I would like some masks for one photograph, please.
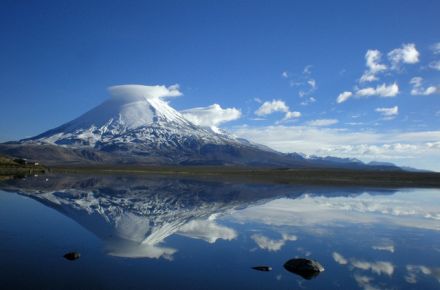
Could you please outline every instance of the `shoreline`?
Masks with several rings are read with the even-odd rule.
[[[434,172],[383,171],[317,168],[301,168],[297,169],[289,168],[262,168],[240,167],[210,166],[97,166],[55,166],[49,168],[49,172],[59,174],[100,174],[119,175],[123,174],[146,175],[161,175],[181,177],[194,177],[226,181],[283,184],[314,185],[345,186],[363,186],[386,187],[402,188],[409,187],[440,188],[440,173]]]

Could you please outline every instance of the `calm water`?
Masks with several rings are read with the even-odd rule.
[[[328,188],[215,182],[155,177],[121,177],[42,176],[3,182],[0,187],[0,286],[4,289],[440,289],[440,190],[415,189],[403,190],[356,188]],[[297,256],[318,260],[326,269],[314,279],[308,281],[283,269],[284,262]],[[81,252],[80,260],[68,261],[62,257],[68,251]],[[274,269],[269,272],[260,272],[250,268],[258,265],[268,265]]]

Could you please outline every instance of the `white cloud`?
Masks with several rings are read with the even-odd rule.
[[[394,266],[392,263],[384,261],[372,262],[362,261],[355,259],[351,259],[350,262],[353,267],[364,270],[370,270],[374,273],[380,275],[384,274],[390,276],[394,273]]]
[[[379,288],[375,286],[374,287],[371,283],[374,279],[371,277],[366,276],[364,275],[354,274],[354,278],[357,283],[359,287],[365,290],[379,290],[382,288]]]
[[[399,92],[399,88],[396,82],[392,84],[388,85],[384,84],[376,86],[376,88],[370,87],[360,89],[356,91],[356,96],[359,97],[379,96],[380,97],[395,97]]]
[[[284,112],[285,114],[283,120],[288,120],[293,118],[297,118],[301,116],[301,113],[296,111],[290,111],[289,106],[286,105],[284,101],[280,100],[274,100],[264,102],[254,113],[258,116],[263,116],[271,114],[277,112]]]
[[[372,246],[372,249],[380,251],[387,251],[393,253],[394,253],[395,249],[393,244],[388,244],[390,245],[382,245]]]
[[[238,136],[257,143],[263,144],[281,152],[300,152],[310,155],[329,155],[341,157],[353,157],[360,158],[365,161],[380,160],[389,160],[410,166],[436,170],[440,170],[440,146],[436,148],[435,144],[440,141],[440,131],[418,131],[396,132],[379,132],[371,130],[359,131],[338,128],[326,127],[296,126],[290,126],[278,125],[276,126],[260,126],[256,127],[246,126],[241,126],[233,128],[233,133]]]
[[[283,78],[288,78],[289,76],[288,72],[287,71],[283,71],[281,75],[282,75]]]
[[[339,264],[344,265],[348,263],[348,261],[340,254],[336,252],[333,252],[332,255],[333,259]]]
[[[308,66],[305,66],[303,70],[303,74],[308,75],[312,74],[311,73],[311,68],[314,66],[310,65],[306,65]]]
[[[376,108],[375,111],[381,114],[385,117],[393,117],[398,115],[398,106],[393,106],[395,107],[385,108]]]
[[[303,70],[302,74],[298,77],[290,80],[290,86],[295,87],[299,87],[302,89],[298,91],[298,95],[302,98],[309,95],[314,92],[317,88],[317,81],[311,77],[312,72],[311,71],[312,66],[311,65],[307,65]],[[282,75],[285,78],[289,78],[290,76],[287,72],[283,72]]]
[[[337,97],[337,103],[342,103],[349,99],[353,94],[351,93],[353,92],[346,91],[342,93]]]
[[[364,97],[365,96],[371,96],[376,94],[376,90],[375,89],[371,87],[367,87],[367,88],[360,89],[356,92],[356,96]]]
[[[410,64],[414,64],[419,62],[419,57],[420,55],[416,48],[414,43],[410,43],[408,44],[404,44],[403,43],[402,48],[398,48],[393,50],[388,53],[388,57],[391,63],[393,68],[398,68],[401,62],[402,63]]]
[[[287,112],[286,113],[283,119],[284,120],[288,120],[293,118],[297,118],[301,117],[301,113],[297,111],[289,112],[291,111]]]
[[[383,84],[377,87],[376,88],[376,95],[380,96],[381,97],[392,97],[396,96],[399,92],[399,88],[397,84],[395,83],[392,84],[387,86],[388,85]]]
[[[148,258],[155,259],[164,258],[168,260],[172,260],[174,255],[177,251],[177,249],[165,247],[158,245],[154,245],[141,243],[125,242],[118,243],[111,243],[107,244],[107,250],[109,255],[112,256],[128,258]]]
[[[204,240],[209,243],[215,243],[218,239],[229,240],[234,240],[237,236],[237,232],[234,230],[225,226],[218,225],[214,221],[210,220],[193,220],[186,224],[180,228],[178,234],[192,238]]]
[[[263,103],[260,107],[260,108],[255,111],[255,114],[259,116],[263,116],[271,114],[275,112],[285,112],[285,113],[289,112],[289,108],[285,103],[284,101],[280,100],[274,100],[270,101],[267,101]]]
[[[220,124],[238,119],[241,117],[241,111],[235,108],[227,108],[223,109],[220,105],[216,104],[207,107],[203,107],[193,108],[181,111],[182,115],[187,119],[193,123],[200,126],[209,127],[216,127]]]
[[[433,69],[438,70],[440,71],[440,60],[436,61],[434,61],[429,64],[429,67]]]
[[[259,234],[255,234],[251,236],[251,239],[254,240],[258,247],[264,250],[273,251],[277,251],[279,250],[285,245],[286,241],[296,241],[297,237],[293,235],[289,235],[285,234],[282,235],[282,239],[276,240],[271,239],[263,235]]]
[[[430,95],[436,93],[437,89],[435,86],[430,86],[426,88],[425,89],[422,85],[423,81],[423,78],[419,77],[414,77],[410,80],[410,84],[414,85],[413,86],[411,90],[411,95]]]
[[[358,225],[362,224],[369,228],[374,225],[384,225],[418,229],[425,229],[440,232],[439,222],[440,218],[439,205],[439,196],[435,190],[418,190],[416,191],[401,191],[391,196],[365,193],[353,196],[332,197],[307,194],[297,199],[281,198],[260,205],[256,205],[233,213],[230,217],[237,222],[246,222],[259,223],[273,227],[288,228],[292,230],[299,230],[316,229],[315,233],[319,234],[320,230],[327,230],[327,233],[335,228],[345,227],[349,228],[353,225]],[[374,263],[362,264],[357,263],[358,267],[371,268]]]
[[[131,85],[124,85],[112,86],[108,88],[111,95],[115,98],[139,98],[143,97],[147,99],[160,99],[168,97],[175,97],[183,95],[179,90],[179,85],[177,84],[167,87],[163,85],[158,85],[152,86],[129,84]]]
[[[338,120],[336,119],[315,119],[317,120],[313,120],[306,123],[308,126],[319,127],[330,126],[338,123]]]
[[[376,50],[368,50],[366,54],[365,55],[366,65],[368,69],[363,74],[360,79],[360,82],[369,82],[373,81],[378,80],[377,76],[375,75],[386,70],[387,66],[383,64],[380,63],[381,59],[381,55],[380,51]]]
[[[433,44],[431,48],[432,48],[434,54],[440,54],[440,42]]]
[[[317,101],[315,97],[310,97],[300,103],[302,106],[306,106],[312,103],[315,103]]]
[[[407,265],[406,268],[407,272],[407,276],[406,274],[405,279],[408,283],[414,284],[417,283],[417,279],[420,274],[423,274],[427,276],[431,276],[437,280],[440,284],[440,268],[429,267],[424,265]]]

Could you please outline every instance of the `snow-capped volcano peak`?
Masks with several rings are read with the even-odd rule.
[[[56,128],[29,139],[22,140],[22,142],[33,142],[78,147],[94,147],[95,149],[132,151],[141,152],[151,152],[158,149],[164,153],[167,149],[182,150],[198,148],[203,144],[225,144],[231,142],[237,142],[235,138],[224,133],[219,133],[196,125],[170,106],[164,98],[179,96],[182,95],[177,85],[168,86],[121,85],[109,87],[110,98],[101,104],[75,119]]]
[[[117,131],[116,133],[148,125],[154,122],[173,122],[184,123],[186,126],[189,122],[178,112],[172,108],[164,101],[161,98],[168,96],[176,96],[181,95],[176,86],[167,87],[163,86],[122,85],[110,87],[109,90],[111,97],[100,105],[87,112],[78,118],[60,127],[63,133],[69,133],[79,129],[85,129],[93,127],[102,129],[103,133],[112,129]]]
[[[50,130],[31,139],[51,143],[57,143],[66,137],[70,138],[74,135],[80,139],[89,138],[100,139],[100,135],[107,134],[118,135],[123,134],[128,131],[155,124],[158,125],[172,122],[174,126],[193,127],[194,125],[162,99],[168,97],[180,96],[181,94],[177,85],[167,87],[163,86],[121,85],[110,87],[109,90],[111,97],[96,107],[77,118],[54,129]]]

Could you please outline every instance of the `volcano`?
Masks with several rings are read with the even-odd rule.
[[[108,88],[111,97],[98,106],[69,122],[31,138],[0,145],[0,152],[8,155],[36,160],[49,165],[58,164],[123,164],[146,165],[224,165],[286,167],[298,167],[367,168],[373,167],[354,159],[308,157],[295,153],[286,154],[235,136],[217,128],[203,127],[195,124],[169,105],[165,98],[181,95],[177,86],[168,86],[119,85]],[[378,166],[397,169],[396,166]]]

